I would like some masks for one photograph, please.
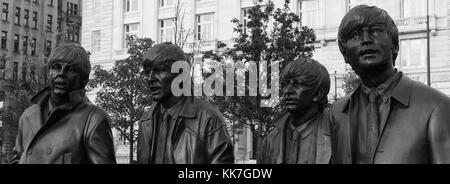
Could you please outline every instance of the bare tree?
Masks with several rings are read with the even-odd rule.
[[[186,43],[188,38],[193,34],[193,29],[189,28],[186,28],[185,23],[186,10],[184,8],[184,4],[180,1],[182,0],[177,0],[175,7],[174,27],[174,43],[183,49]]]

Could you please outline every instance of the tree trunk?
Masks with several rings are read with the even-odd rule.
[[[133,158],[134,154],[133,153],[134,137],[134,131],[133,127],[134,129],[133,123],[131,123],[130,128],[130,138],[129,136],[130,140],[129,139],[130,147],[130,164],[133,164]]]

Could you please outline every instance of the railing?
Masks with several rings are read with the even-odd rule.
[[[400,32],[415,31],[419,31],[424,30],[426,29],[426,25],[427,17],[425,16],[422,16],[418,17],[412,17],[398,18],[394,19],[395,23],[397,26]],[[314,29],[318,42],[319,40],[328,39],[335,39],[337,35],[338,27],[319,27],[321,28]],[[435,29],[436,27],[436,18],[433,14],[430,17],[430,29]]]
[[[212,40],[208,41],[197,41],[189,43],[186,43],[184,47],[184,50],[188,52],[195,52],[211,50],[215,50],[216,48],[217,40]]]
[[[425,25],[428,17],[424,16],[422,17],[413,17],[399,18],[395,20],[395,22],[398,27],[404,26],[408,26]],[[431,21],[431,16],[430,19]]]

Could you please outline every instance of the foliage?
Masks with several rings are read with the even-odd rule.
[[[232,20],[235,26],[234,30],[238,35],[235,45],[231,48],[220,42],[218,44],[218,51],[212,51],[203,53],[203,57],[216,60],[224,64],[225,58],[231,58],[234,62],[239,61],[254,61],[259,66],[260,61],[267,61],[269,65],[273,62],[280,61],[282,67],[291,61],[299,57],[311,57],[314,49],[312,44],[315,40],[315,35],[313,30],[307,27],[299,27],[300,23],[300,17],[290,11],[289,6],[290,1],[286,0],[283,7],[275,9],[274,3],[270,1],[263,3],[263,0],[255,0],[255,6],[247,10],[248,14],[246,27],[236,18]],[[270,130],[272,122],[279,116],[282,111],[280,106],[273,108],[264,108],[260,107],[260,102],[265,98],[258,94],[258,96],[254,97],[247,96],[243,97],[211,97],[210,99],[213,103],[235,127],[241,127],[245,125],[251,128],[252,132],[258,137],[265,136]],[[246,83],[248,87],[248,78]],[[248,94],[248,88],[245,93]],[[268,71],[270,74],[270,66]]]
[[[342,86],[344,90],[345,94],[346,95],[347,95],[355,90],[359,85],[361,81],[360,80],[360,79],[353,70],[346,70],[346,73],[343,80],[343,86]]]
[[[97,65],[93,67],[93,72],[94,78],[90,81],[89,86],[91,88],[96,88],[100,87],[100,91],[97,94],[96,103],[107,111],[112,120],[112,127],[119,131],[121,137],[130,142],[130,161],[133,161],[133,145],[137,138],[137,123],[146,109],[151,103],[149,86],[145,79],[145,75],[143,71],[142,62],[143,54],[151,48],[154,42],[148,38],[137,38],[134,36],[129,36],[127,39],[127,45],[129,57],[124,60],[116,61],[112,70],[108,71]]]

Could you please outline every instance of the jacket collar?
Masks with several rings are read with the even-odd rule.
[[[68,106],[70,109],[76,106],[84,100],[88,98],[85,97],[86,90],[84,89],[79,89],[81,90],[76,90],[71,92],[69,95],[69,102]],[[36,94],[31,100],[32,103],[41,105],[47,103],[50,97],[51,90],[50,87],[48,87],[44,89]]]
[[[197,114],[197,109],[194,97],[183,97],[183,99],[178,103],[174,106],[167,110],[170,115],[173,119],[177,119],[179,116],[187,118],[195,118]],[[156,110],[161,106],[161,102],[154,102],[151,106],[150,110],[142,116],[141,121],[145,121],[153,118],[153,115]]]
[[[197,110],[195,106],[194,99],[192,98],[187,97],[183,97],[183,99],[174,106],[168,109],[167,110],[170,115],[173,119],[177,119],[179,116],[187,118],[195,118],[196,116],[196,112]]]
[[[396,86],[392,89],[391,96],[393,98],[402,104],[407,107],[409,107],[410,101],[412,82],[412,80],[406,76],[401,72],[399,73],[402,75],[399,81]],[[343,107],[342,112],[347,112],[350,104],[350,101],[356,98],[356,94],[360,94],[357,92],[362,89],[361,84],[357,87],[357,89],[352,92],[348,95],[350,97],[348,98],[344,98],[344,102],[343,100],[344,105]]]

